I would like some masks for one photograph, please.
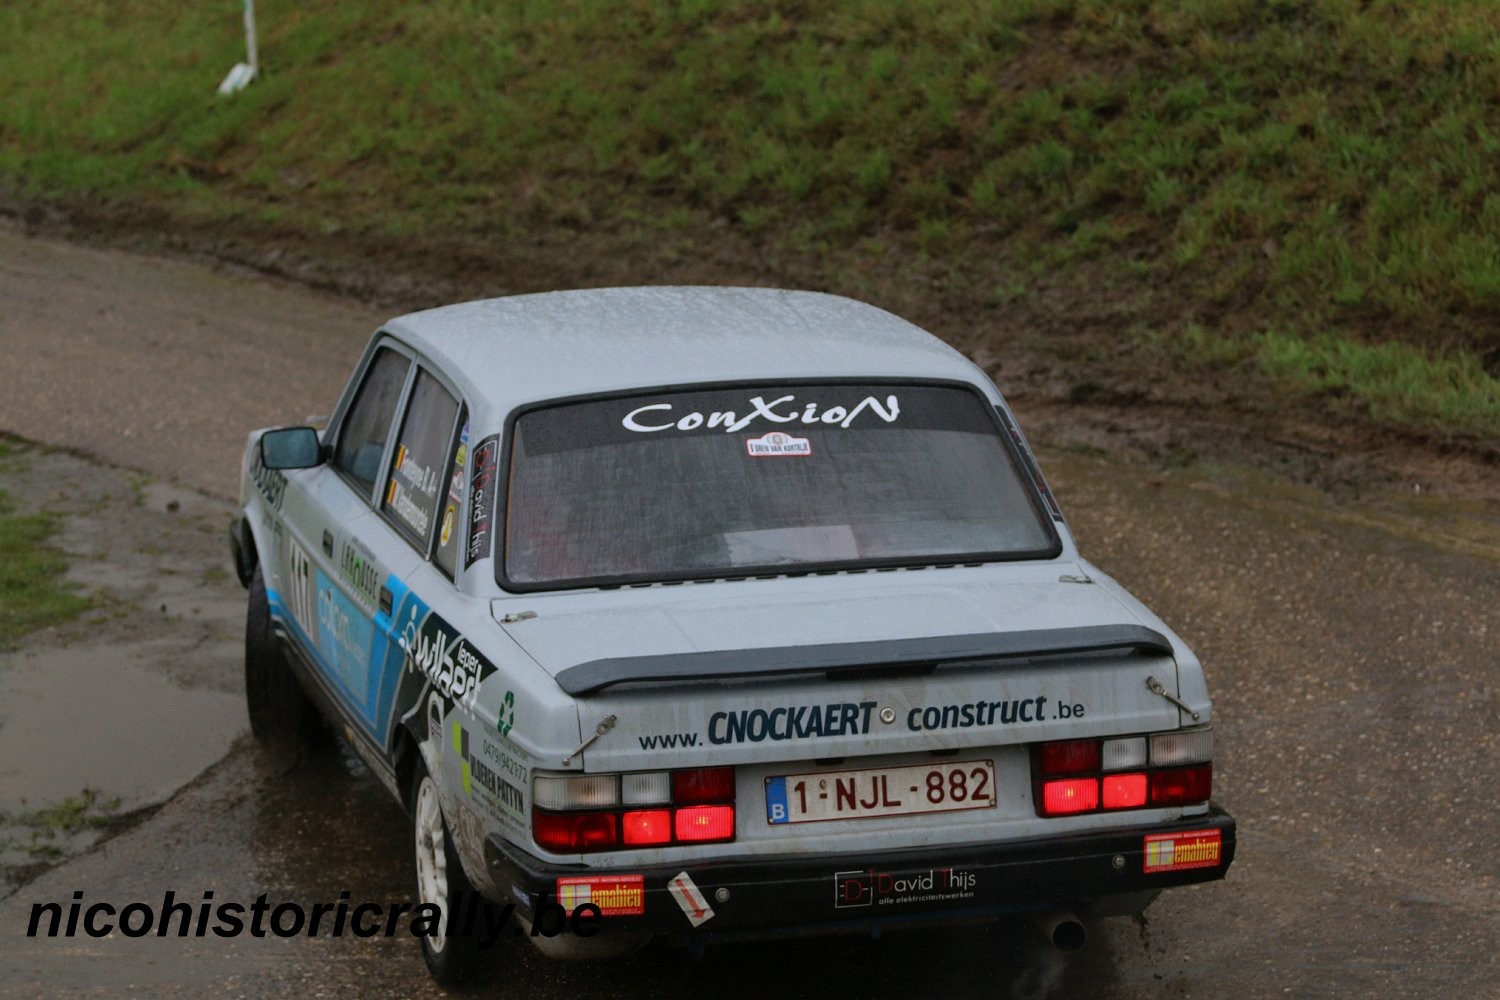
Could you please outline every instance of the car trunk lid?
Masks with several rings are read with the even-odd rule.
[[[532,603],[534,618],[501,611],[514,602],[497,602],[496,615],[508,633],[578,701],[582,731],[592,732],[611,715],[614,721],[585,754],[588,770],[624,770],[701,764],[707,751],[716,763],[830,758],[979,747],[1177,727],[1177,708],[1149,688],[1152,681],[1176,692],[1177,678],[1169,640],[1102,587],[1082,584],[1086,575],[1060,574],[1056,563],[1044,567],[954,568],[955,579],[913,580],[910,573],[871,575],[830,596],[826,578],[747,581],[710,588],[660,588],[595,593]]]

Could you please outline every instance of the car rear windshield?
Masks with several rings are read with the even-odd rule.
[[[925,565],[1051,556],[1058,550],[1057,535],[1018,469],[988,402],[975,391],[948,385],[840,385],[745,387],[634,396],[554,405],[523,412],[514,425],[506,506],[504,557],[496,563],[501,584],[525,589],[905,565]]]

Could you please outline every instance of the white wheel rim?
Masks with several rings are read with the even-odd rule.
[[[430,777],[424,776],[419,786],[415,804],[414,835],[419,903],[437,905],[442,913],[437,936],[425,938],[433,952],[441,952],[447,944],[448,900],[448,883],[444,825],[436,787]]]

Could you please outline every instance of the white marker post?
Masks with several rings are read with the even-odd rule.
[[[253,0],[244,0],[244,19],[246,35],[247,62],[238,63],[232,68],[218,87],[218,94],[223,95],[232,94],[242,89],[258,76],[258,54],[254,15]]]

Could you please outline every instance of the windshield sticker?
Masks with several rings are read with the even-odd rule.
[[[760,419],[775,423],[791,423],[836,425],[847,430],[867,409],[888,424],[896,421],[901,411],[898,397],[894,394],[887,395],[883,402],[874,396],[866,396],[851,407],[836,405],[824,409],[818,402],[798,403],[795,394],[785,394],[769,401],[759,395],[749,398],[750,411],[742,416],[734,410],[721,410],[706,414],[696,409],[678,417],[673,403],[653,403],[635,408],[624,416],[621,424],[625,429],[640,433],[651,433],[671,429],[691,431],[701,428],[721,429],[727,433],[736,433]]]
[[[499,436],[491,436],[479,444],[474,451],[468,512],[469,520],[469,537],[466,555],[465,568],[489,554],[491,523],[495,503],[496,473],[499,444]]]
[[[449,544],[456,515],[456,506],[450,503],[446,508],[440,530],[439,547],[445,547]]]
[[[780,431],[772,431],[758,438],[750,438],[745,441],[747,453],[753,457],[784,456],[810,456],[812,452],[810,439],[794,437]]]
[[[656,392],[649,395],[558,404],[525,412],[518,417],[516,447],[523,461],[555,453],[645,442],[724,436],[758,439],[775,430],[794,438],[811,437],[808,432],[843,434],[937,430],[995,436],[996,426],[988,403],[972,390],[956,387],[916,385],[832,385],[748,387]]]

